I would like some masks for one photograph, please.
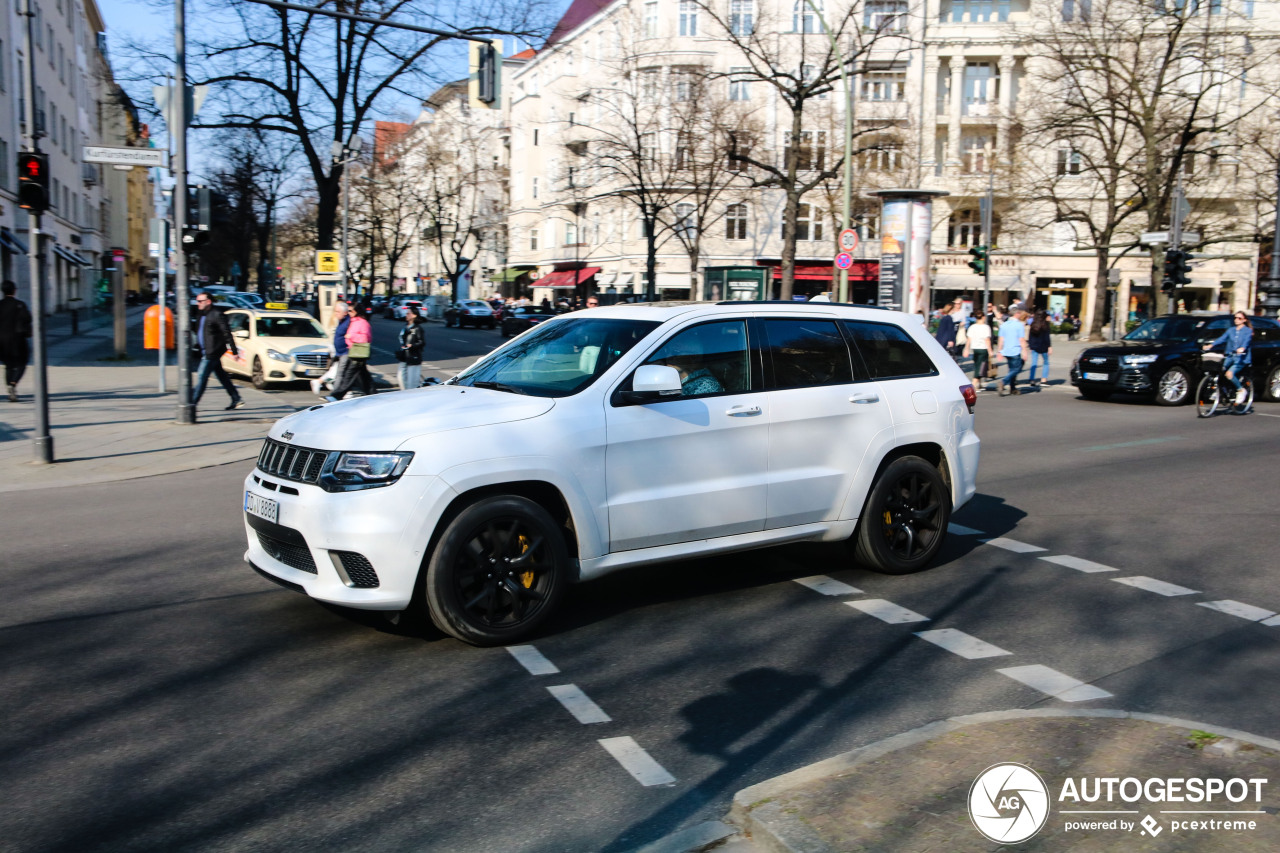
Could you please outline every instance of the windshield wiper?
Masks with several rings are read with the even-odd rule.
[[[480,380],[471,382],[472,387],[486,388],[496,390],[523,395],[527,395],[527,392],[514,386],[503,383],[492,381]]]

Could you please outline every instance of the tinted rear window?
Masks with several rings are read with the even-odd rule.
[[[861,321],[845,321],[844,326],[852,338],[873,379],[881,380],[916,376],[937,375],[938,370],[924,350],[903,330],[896,325]]]
[[[770,387],[779,389],[850,383],[853,379],[848,347],[834,321],[813,319],[767,319],[762,321],[766,346],[772,366],[773,380]]]

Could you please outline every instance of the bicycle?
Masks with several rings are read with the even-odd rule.
[[[1203,375],[1196,390],[1196,401],[1198,417],[1205,418],[1214,415],[1219,409],[1235,414],[1245,414],[1250,410],[1255,392],[1247,370],[1241,370],[1239,378],[1246,393],[1243,402],[1235,403],[1235,388],[1222,376],[1222,366],[1226,356],[1220,353],[1205,353],[1200,356]]]

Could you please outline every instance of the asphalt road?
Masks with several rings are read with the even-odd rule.
[[[0,683],[0,849],[22,851],[242,850],[622,851],[725,813],[733,793],[750,784],[938,718],[987,710],[1038,707],[1101,707],[1161,713],[1280,738],[1274,670],[1280,627],[1262,624],[1280,605],[1271,524],[1280,489],[1269,469],[1280,451],[1280,406],[1262,404],[1257,415],[1197,420],[1193,411],[1130,403],[1091,403],[1057,387],[1013,399],[984,395],[978,404],[983,453],[978,496],[952,519],[962,527],[931,571],[908,577],[879,576],[853,566],[839,547],[804,545],[633,571],[576,588],[563,614],[531,643],[560,672],[534,676],[510,653],[402,631],[376,615],[327,608],[265,582],[241,563],[240,465],[101,486],[28,492],[0,513],[6,607],[0,620],[5,677]],[[429,362],[451,373],[497,341],[497,332],[428,328]],[[598,741],[628,737],[675,782],[644,786]],[[609,721],[579,723],[570,708],[548,687],[577,686]],[[795,580],[823,575],[857,590],[826,596]],[[378,343],[396,327],[381,320]]]

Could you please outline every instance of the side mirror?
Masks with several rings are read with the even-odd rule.
[[[681,383],[679,373],[675,368],[667,365],[641,365],[633,375],[631,390],[624,393],[623,398],[627,403],[640,404],[655,402],[667,398],[678,397],[681,393]]]
[[[233,336],[238,339],[245,339],[249,338],[249,332],[246,330],[233,330]]]

